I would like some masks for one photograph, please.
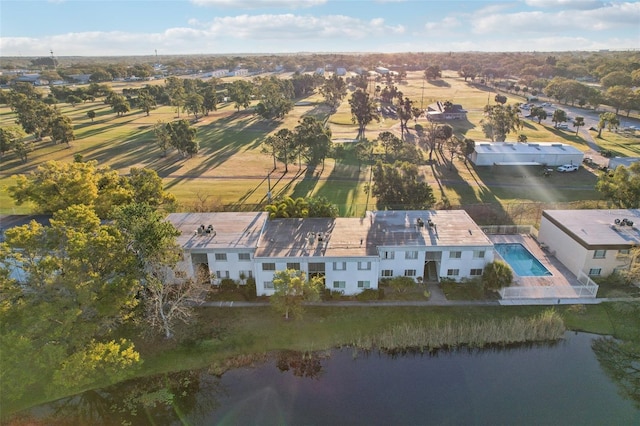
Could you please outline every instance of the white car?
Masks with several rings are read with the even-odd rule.
[[[559,166],[556,170],[559,172],[573,172],[578,170],[579,168],[579,166],[570,164],[564,164],[566,165]]]

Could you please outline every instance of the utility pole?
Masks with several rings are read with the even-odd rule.
[[[267,199],[270,204],[272,200],[271,184],[270,177],[270,175],[272,170],[270,168],[267,172],[268,190],[267,195]]]

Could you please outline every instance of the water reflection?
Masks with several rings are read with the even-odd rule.
[[[606,373],[617,384],[620,395],[634,402],[635,406],[640,410],[640,346],[631,342],[621,341],[606,337],[602,337],[594,340],[592,346],[594,352],[601,366]]]
[[[195,370],[167,374],[124,382],[104,389],[88,391],[76,396],[62,399],[47,405],[40,410],[47,424],[56,425],[108,425],[112,424],[125,425],[142,425],[149,424],[158,425],[187,423],[185,418],[198,424],[219,406],[217,396],[225,393],[219,378],[202,370]]]
[[[581,333],[567,333],[564,340],[550,344],[537,343],[504,347],[441,350],[433,352],[409,351],[386,353],[375,351],[359,351],[349,348],[317,353],[285,351],[252,361],[249,367],[236,368],[220,376],[204,370],[181,372],[127,382],[106,389],[89,392],[32,410],[32,414],[48,424],[123,424],[142,425],[189,424],[198,425],[221,424],[319,424],[519,424],[640,424],[638,352],[621,342]],[[635,404],[623,399],[616,393],[616,383]]]
[[[290,369],[295,377],[303,377],[315,379],[319,379],[322,373],[322,366],[321,361],[330,357],[330,352],[325,351],[321,352],[304,352],[287,350],[285,351],[280,351],[276,357],[276,366],[281,372],[290,371]]]

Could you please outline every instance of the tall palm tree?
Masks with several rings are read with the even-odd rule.
[[[584,118],[580,116],[576,116],[573,122],[573,125],[576,129],[576,137],[577,135],[580,127],[581,127],[585,125]]]

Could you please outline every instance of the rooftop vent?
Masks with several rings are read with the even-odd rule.
[[[216,232],[213,226],[213,225],[210,224],[206,226],[202,224],[197,228],[196,233],[198,236],[207,235],[215,236]]]
[[[632,227],[633,225],[633,221],[630,220],[625,218],[621,219],[616,218],[614,221],[615,224],[621,226],[627,226]]]

